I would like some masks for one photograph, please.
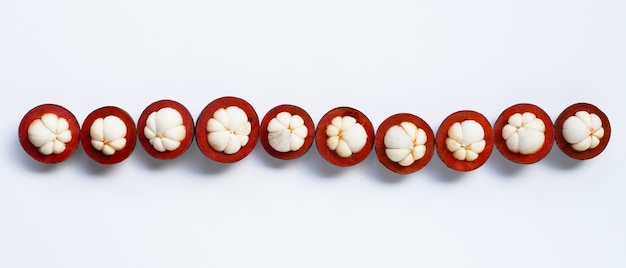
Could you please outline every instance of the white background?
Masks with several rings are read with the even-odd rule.
[[[626,179],[624,175],[624,131],[626,72],[626,3],[620,0],[442,1],[273,1],[55,1],[7,0],[0,1],[0,82],[3,118],[0,130],[0,267],[609,267],[626,267]],[[374,154],[357,166],[342,169],[328,164],[313,147],[304,157],[290,162],[272,159],[259,145],[244,161],[229,165],[216,164],[201,154],[195,144],[180,158],[170,161],[152,160],[139,145],[129,159],[115,166],[99,166],[80,149],[67,161],[57,165],[41,165],[23,152],[17,138],[17,127],[24,113],[41,103],[57,103],[71,110],[81,122],[94,109],[111,104],[127,110],[136,119],[151,102],[167,98],[179,101],[196,117],[208,102],[228,94],[249,100],[261,118],[272,107],[285,103],[300,105],[317,122],[326,111],[338,106],[353,106],[368,115],[375,127],[393,113],[408,112],[424,118],[435,131],[446,116],[458,110],[473,109],[486,115],[492,123],[507,106],[526,101],[544,108],[553,119],[568,105],[585,101],[596,105],[610,117],[614,133],[606,150],[595,159],[580,162],[567,158],[557,147],[540,163],[526,166],[513,164],[494,151],[489,161],[478,170],[466,173],[451,172],[436,156],[422,171],[406,176],[395,175],[379,164]]]

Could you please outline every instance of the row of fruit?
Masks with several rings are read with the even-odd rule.
[[[200,151],[210,159],[224,163],[232,163],[241,160],[252,151],[259,140],[268,154],[279,159],[290,160],[304,155],[315,142],[318,151],[323,158],[336,166],[352,166],[364,160],[374,148],[380,163],[394,172],[406,175],[422,168],[432,159],[435,152],[448,167],[458,171],[475,170],[486,162],[495,146],[505,158],[520,164],[531,164],[539,161],[547,155],[555,142],[564,153],[573,159],[584,160],[600,154],[608,144],[611,130],[607,116],[593,104],[577,103],[566,108],[554,122],[545,111],[536,105],[524,103],[511,106],[504,111],[493,125],[480,113],[468,110],[458,111],[448,116],[439,127],[437,133],[420,117],[407,113],[396,114],[385,119],[375,131],[369,119],[361,111],[348,107],[339,107],[331,110],[322,117],[316,127],[310,115],[300,107],[286,104],[274,107],[260,121],[253,107],[245,100],[235,97],[222,97],[211,102],[202,111],[195,121],[185,106],[173,100],[161,100],[153,103],[144,110],[136,122],[128,113],[118,107],[108,106],[97,109],[90,113],[80,126],[76,118],[69,110],[54,104],[44,104],[31,109],[23,118],[19,127],[19,140],[26,153],[36,160],[45,163],[58,163],[70,157],[80,144],[89,157],[101,164],[119,163],[131,155],[137,140],[147,153],[155,158],[164,160],[176,158],[184,153],[195,139]]]

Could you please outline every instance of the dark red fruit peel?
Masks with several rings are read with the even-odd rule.
[[[254,148],[257,142],[259,134],[259,125],[258,116],[253,107],[246,101],[240,98],[230,96],[226,96],[215,100],[208,104],[201,112],[196,122],[196,141],[199,148],[202,153],[209,158],[215,161],[223,163],[233,163],[239,161],[247,156]],[[236,106],[242,109],[246,114],[251,125],[251,131],[248,136],[249,138],[248,143],[237,152],[229,155],[215,150],[210,146],[208,139],[207,125],[209,120],[213,117],[214,113],[221,108],[226,108],[231,106]]]
[[[101,164],[107,165],[119,163],[128,158],[132,153],[136,144],[137,136],[137,131],[132,117],[127,112],[120,108],[113,106],[106,106],[95,110],[89,114],[83,122],[81,130],[81,143],[86,154],[95,161]],[[116,152],[112,155],[106,155],[92,146],[91,141],[90,129],[95,120],[109,116],[110,115],[117,116],[123,121],[127,129],[126,140],[126,146],[121,150]]]
[[[346,167],[355,165],[363,161],[369,154],[373,148],[374,136],[375,135],[373,126],[371,122],[362,112],[350,107],[337,107],[326,113],[320,120],[317,126],[315,139],[317,149],[321,156],[329,162],[337,166]],[[357,123],[360,123],[365,129],[367,136],[366,144],[361,151],[352,154],[350,157],[344,158],[337,155],[335,151],[329,149],[326,143],[327,138],[326,133],[326,129],[335,117],[342,117],[345,116],[350,116],[356,119]]]
[[[182,155],[190,146],[193,140],[194,134],[194,125],[193,118],[187,108],[178,102],[171,100],[159,100],[149,105],[141,114],[137,123],[138,137],[140,144],[148,154],[157,159],[164,160],[168,160],[176,158]],[[179,147],[172,151],[167,151],[161,152],[157,150],[151,145],[149,140],[145,135],[144,130],[146,126],[147,118],[154,112],[156,112],[164,108],[171,108],[179,112],[183,120],[183,125],[186,131],[185,137],[181,142]]]
[[[491,125],[485,116],[477,112],[468,110],[462,110],[449,115],[441,124],[436,135],[436,147],[438,155],[445,165],[454,170],[464,172],[474,170],[483,165],[489,158],[492,152],[494,144],[493,135],[493,131]],[[484,133],[484,139],[486,142],[485,149],[481,152],[476,160],[472,161],[457,160],[453,157],[453,153],[448,150],[446,144],[446,140],[448,136],[448,130],[456,122],[462,122],[466,120],[473,120],[479,123],[483,127]]]
[[[432,128],[421,118],[412,114],[404,113],[396,114],[389,117],[382,122],[376,132],[375,143],[375,149],[377,157],[383,166],[392,171],[399,174],[408,174],[413,173],[421,169],[427,165],[433,157],[435,148],[435,137]],[[426,134],[427,139],[425,144],[426,148],[425,156],[408,166],[403,166],[389,159],[385,151],[386,149],[384,142],[385,135],[390,128],[394,126],[398,126],[404,122],[409,122],[414,124],[418,129],[422,129]]]
[[[276,158],[284,160],[290,160],[298,158],[304,155],[310,148],[314,140],[315,126],[313,121],[309,114],[303,109],[297,106],[287,104],[283,104],[275,107],[268,111],[262,120],[259,132],[260,141],[263,147],[267,152],[270,155]],[[270,122],[273,119],[281,112],[288,112],[292,115],[299,115],[303,120],[308,131],[302,147],[296,151],[282,152],[276,151],[270,144],[268,138],[269,133],[267,129]]]
[[[554,128],[550,116],[542,109],[536,105],[525,103],[521,103],[512,106],[503,111],[494,124],[494,143],[499,152],[507,159],[515,163],[522,164],[530,164],[538,162],[547,156],[554,144]],[[509,150],[506,144],[506,140],[502,136],[503,129],[508,123],[508,118],[517,113],[522,114],[526,112],[533,113],[538,119],[542,120],[545,126],[545,141],[543,147],[538,151],[536,153],[527,155],[513,152]]]
[[[594,105],[587,103],[575,103],[568,107],[559,115],[554,124],[556,142],[559,148],[569,157],[578,160],[586,160],[597,156],[606,148],[609,142],[611,134],[611,128],[609,120],[605,113]],[[565,139],[562,131],[564,122],[571,116],[575,116],[576,112],[580,111],[584,111],[598,115],[602,122],[602,126],[604,129],[604,135],[600,140],[600,144],[595,148],[580,152],[573,149],[569,143]]]
[[[58,163],[66,160],[75,152],[78,147],[80,139],[80,126],[75,116],[70,111],[63,107],[55,104],[43,104],[33,108],[24,115],[18,128],[18,137],[21,145],[27,154],[37,161],[48,164]],[[28,137],[28,129],[32,122],[40,118],[47,113],[55,114],[60,118],[65,118],[68,122],[71,135],[71,140],[66,144],[66,148],[62,153],[58,154],[45,155],[40,153],[37,148],[30,141]]]

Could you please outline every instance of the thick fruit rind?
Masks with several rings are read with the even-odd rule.
[[[376,132],[375,143],[375,149],[377,157],[383,166],[396,173],[401,174],[408,174],[413,173],[421,169],[427,165],[433,157],[435,149],[435,137],[432,128],[421,118],[412,114],[404,113],[399,113],[391,116],[384,120],[379,126]],[[408,166],[403,166],[389,159],[385,151],[386,149],[384,142],[385,135],[390,128],[394,126],[399,125],[404,122],[411,122],[418,128],[423,129],[426,134],[427,139],[425,144],[426,148],[425,156]]]
[[[542,109],[536,105],[525,103],[519,103],[521,104],[516,104],[504,110],[498,118],[494,125],[494,142],[497,149],[505,158],[515,163],[522,164],[530,164],[538,162],[547,156],[554,144],[554,128],[550,116]],[[526,155],[510,151],[506,145],[506,141],[502,136],[503,129],[508,123],[509,117],[517,113],[522,114],[526,112],[532,112],[538,119],[542,120],[545,126],[545,140],[541,149],[535,153]]]
[[[611,134],[611,129],[610,122],[606,114],[596,106],[588,103],[575,103],[566,108],[557,118],[554,124],[555,132],[555,137],[557,145],[565,154],[571,158],[578,160],[585,160],[593,158],[599,155],[607,146],[609,142]],[[600,140],[600,144],[595,148],[580,152],[573,149],[569,143],[565,139],[563,135],[563,124],[570,116],[574,116],[578,111],[584,111],[595,114],[601,119],[604,130],[604,135]]]
[[[194,124],[193,117],[185,106],[173,100],[159,100],[149,105],[141,114],[137,123],[138,138],[141,145],[148,154],[157,159],[166,160],[177,158],[183,154],[190,146],[193,141],[194,135]],[[180,113],[183,119],[183,125],[186,131],[185,136],[178,148],[172,151],[166,151],[162,152],[158,151],[151,145],[149,140],[144,133],[144,129],[146,126],[147,118],[154,112],[167,107],[174,109]]]
[[[375,136],[373,125],[367,116],[358,110],[350,107],[338,107],[329,111],[322,117],[317,125],[315,141],[318,151],[323,158],[336,166],[345,167],[356,165],[366,159],[373,147],[374,139],[374,134]],[[365,145],[360,151],[346,158],[341,157],[334,151],[329,149],[326,143],[327,138],[326,133],[326,129],[335,117],[342,117],[345,116],[350,116],[356,119],[357,123],[359,123],[364,127],[367,137]]]
[[[119,163],[128,158],[132,153],[136,144],[137,136],[137,130],[133,118],[124,110],[118,107],[112,106],[106,106],[97,109],[90,113],[83,122],[81,129],[81,143],[86,154],[96,162],[106,165]],[[123,121],[126,127],[127,133],[125,137],[126,139],[126,146],[121,150],[116,152],[112,155],[106,155],[92,146],[91,141],[90,129],[95,120],[99,118],[104,118],[110,115],[117,116]]]
[[[313,143],[315,134],[315,125],[310,115],[303,109],[294,105],[284,104],[275,107],[268,111],[262,120],[259,135],[261,144],[268,154],[276,158],[284,160],[290,160],[298,158],[304,155],[310,148]],[[296,151],[282,152],[277,151],[269,144],[267,127],[268,127],[270,121],[282,112],[288,112],[293,115],[299,115],[303,120],[308,132],[302,147]]]
[[[67,160],[76,150],[80,142],[80,126],[75,116],[68,109],[56,104],[43,104],[33,108],[26,113],[22,119],[18,128],[18,137],[21,145],[27,154],[37,161],[48,164],[54,164]],[[30,141],[28,137],[28,129],[31,123],[36,120],[41,118],[45,113],[52,113],[61,118],[65,118],[68,122],[72,139],[66,144],[66,148],[62,153],[58,154],[45,155],[40,153],[37,148]]]
[[[438,155],[445,165],[454,170],[464,172],[474,170],[486,163],[492,152],[494,144],[492,127],[487,118],[482,114],[475,111],[467,110],[462,110],[449,115],[441,124],[436,135],[436,147]],[[473,120],[479,123],[482,127],[484,131],[484,139],[486,143],[484,150],[479,155],[477,159],[473,161],[468,161],[458,160],[454,158],[452,152],[449,151],[446,146],[446,140],[448,136],[448,129],[456,122],[462,122],[466,120]]]
[[[251,153],[255,146],[258,140],[259,130],[259,126],[258,115],[252,106],[246,101],[240,98],[231,96],[226,96],[217,99],[209,103],[201,112],[196,122],[196,129],[195,133],[196,137],[196,142],[200,150],[204,155],[213,160],[222,163],[233,163],[241,160]],[[240,150],[233,154],[228,154],[214,150],[210,145],[208,139],[207,125],[209,120],[213,117],[214,113],[221,108],[226,108],[230,106],[235,106],[241,108],[246,114],[251,126],[251,131],[248,136],[249,140]]]

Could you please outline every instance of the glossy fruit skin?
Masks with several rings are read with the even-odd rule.
[[[201,112],[196,122],[196,129],[195,133],[196,137],[196,142],[200,150],[204,155],[213,160],[222,163],[232,163],[240,161],[252,152],[258,140],[259,132],[259,122],[257,113],[251,105],[246,101],[240,98],[231,96],[226,96],[217,99],[208,104]],[[226,108],[230,106],[236,106],[242,109],[246,114],[251,126],[251,130],[247,144],[241,148],[238,152],[230,155],[214,150],[210,145],[207,138],[208,134],[207,130],[206,130],[208,122],[213,116],[215,112],[221,108]]]
[[[530,164],[538,162],[547,156],[554,144],[554,126],[550,117],[544,110],[534,104],[520,103],[521,104],[516,104],[504,110],[498,118],[494,125],[494,140],[497,150],[507,159],[515,163],[522,164]],[[527,155],[511,152],[508,148],[505,140],[502,135],[503,128],[508,124],[509,117],[516,113],[522,114],[526,112],[531,112],[538,118],[542,120],[545,126],[545,141],[543,147],[536,153]]]
[[[194,124],[193,117],[185,106],[175,101],[166,99],[157,101],[149,105],[141,114],[137,123],[138,137],[140,144],[148,154],[157,159],[164,160],[168,160],[176,158],[180,156],[189,148],[193,141],[194,135]],[[168,107],[174,109],[180,113],[183,119],[183,125],[186,131],[185,137],[181,142],[180,146],[176,150],[161,152],[157,150],[151,145],[149,140],[144,133],[144,129],[146,126],[147,119],[152,113]]]
[[[137,130],[133,118],[124,110],[118,107],[112,106],[106,106],[97,109],[90,113],[83,122],[81,129],[81,143],[86,154],[96,162],[104,165],[108,165],[120,163],[129,157],[132,153],[136,144],[137,136]],[[94,148],[91,144],[91,138],[90,129],[95,120],[99,118],[103,118],[110,115],[117,116],[123,121],[127,129],[126,140],[126,146],[121,150],[112,155],[106,155]]]
[[[379,126],[376,132],[375,143],[375,149],[377,157],[381,164],[393,172],[400,174],[408,174],[413,173],[421,169],[427,165],[433,157],[435,149],[435,137],[432,128],[421,118],[412,114],[404,113],[400,113],[391,116],[384,120]],[[417,128],[421,128],[426,134],[427,140],[425,144],[426,148],[425,156],[408,166],[403,166],[389,159],[385,151],[386,149],[384,142],[385,135],[390,128],[394,126],[399,125],[404,122],[412,122]]]
[[[554,124],[555,132],[555,137],[557,145],[566,155],[573,159],[580,160],[587,160],[598,156],[607,146],[609,142],[611,134],[611,128],[609,119],[605,113],[593,104],[585,103],[576,103],[567,107],[557,118]],[[604,135],[598,147],[581,152],[574,150],[571,146],[565,139],[563,135],[563,124],[570,116],[574,116],[577,111],[584,111],[598,115],[602,122],[602,126],[604,129]]]
[[[491,125],[485,116],[475,111],[467,110],[461,110],[449,115],[441,124],[436,135],[436,147],[438,155],[445,165],[454,170],[462,172],[471,171],[476,169],[483,165],[489,158],[492,152],[494,144],[493,131]],[[464,121],[467,120],[474,120],[480,124],[484,131],[484,139],[486,143],[484,150],[480,153],[478,158],[473,161],[464,161],[455,159],[452,153],[446,148],[446,140],[448,136],[448,129],[455,123]]]
[[[310,115],[303,109],[294,105],[284,104],[275,107],[268,111],[262,120],[259,132],[260,141],[263,147],[269,155],[282,160],[292,160],[301,157],[309,150],[313,143],[315,132],[315,125]],[[295,151],[283,152],[276,151],[269,143],[268,136],[269,133],[267,129],[270,121],[282,112],[288,112],[293,115],[299,115],[303,120],[308,131],[303,146],[299,149]]]
[[[329,111],[322,117],[317,125],[315,141],[317,150],[323,158],[329,162],[337,166],[346,167],[355,165],[365,160],[373,148],[375,132],[372,124],[368,117],[360,111],[350,107],[338,107]],[[327,126],[330,125],[332,120],[338,116],[350,116],[355,118],[364,128],[367,135],[367,139],[365,145],[360,152],[354,153],[349,157],[345,158],[341,157],[334,151],[329,149],[326,143],[327,138],[326,131]]]
[[[18,128],[18,137],[21,145],[27,154],[37,161],[48,164],[53,164],[62,162],[71,157],[78,147],[80,140],[80,126],[75,116],[68,109],[56,104],[43,104],[33,108],[26,113],[22,119]],[[71,135],[71,140],[66,145],[66,149],[60,154],[45,155],[40,153],[37,148],[30,141],[28,137],[28,129],[31,123],[36,120],[41,118],[45,113],[52,113],[62,118],[65,118],[68,122]]]

